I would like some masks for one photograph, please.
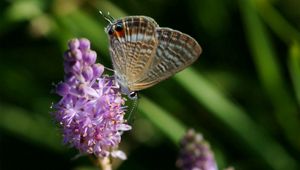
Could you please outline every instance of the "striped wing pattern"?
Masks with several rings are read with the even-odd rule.
[[[130,87],[129,85],[141,78],[142,73],[149,68],[152,58],[153,54],[154,56],[157,40],[155,34],[155,30],[157,26],[154,20],[151,20],[147,17],[130,17],[121,19],[115,23],[121,22],[125,30],[123,35],[116,36],[112,36],[110,40],[110,51],[112,58],[115,72],[120,81],[121,85]]]
[[[108,30],[112,29],[116,30],[117,25],[122,25],[122,31],[110,35],[110,52],[115,72],[115,75],[118,82],[127,94],[132,91],[138,91],[152,86],[182,70],[194,62],[198,58],[202,51],[200,46],[197,41],[188,35],[169,28],[161,28],[152,18],[144,16],[131,16],[116,20],[106,28]]]
[[[159,26],[156,30],[156,34],[158,41],[158,43],[155,54],[152,61],[151,66],[147,70],[140,80],[131,85],[130,88],[135,91],[144,89],[154,85],[161,81],[166,79],[178,72],[182,70],[192,64],[201,54],[202,50],[199,44],[193,38],[188,35],[172,29],[168,28],[159,28]]]

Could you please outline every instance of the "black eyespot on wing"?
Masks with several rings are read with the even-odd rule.
[[[108,31],[108,34],[111,35],[113,34],[113,29],[111,27]]]
[[[115,31],[119,32],[122,31],[123,31],[123,26],[122,22],[120,22],[116,24],[115,27]]]

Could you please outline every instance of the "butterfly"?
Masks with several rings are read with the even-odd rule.
[[[113,66],[116,81],[120,85],[122,93],[126,94],[130,98],[136,98],[138,91],[148,88],[170,77],[176,73],[184,69],[196,61],[202,52],[202,49],[195,39],[188,35],[179,31],[164,27],[160,27],[152,18],[145,16],[129,16],[118,19],[113,19],[110,15],[106,16],[100,12],[109,23],[109,24],[105,29],[109,39],[109,50]]]

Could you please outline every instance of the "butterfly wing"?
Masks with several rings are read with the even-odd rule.
[[[149,69],[152,59],[155,54],[157,43],[156,31],[157,23],[152,19],[148,17],[144,16],[132,16],[130,17],[126,17],[118,20],[111,25],[122,24],[124,29],[122,33],[117,34],[113,34],[110,38],[110,51],[113,64],[116,76],[119,83],[123,88],[129,88],[129,84],[138,81],[144,73],[144,71]]]
[[[158,40],[158,43],[155,54],[149,68],[145,72],[143,76],[137,81],[130,85],[129,86],[131,90],[136,91],[144,89],[152,86],[182,70],[192,64],[200,55],[202,51],[200,46],[197,41],[188,35],[172,29],[168,28],[161,28],[157,27],[156,32],[156,36]]]

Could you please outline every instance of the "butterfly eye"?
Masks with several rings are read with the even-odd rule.
[[[119,32],[123,30],[123,24],[121,23],[117,23],[115,27],[115,29],[118,33]]]

